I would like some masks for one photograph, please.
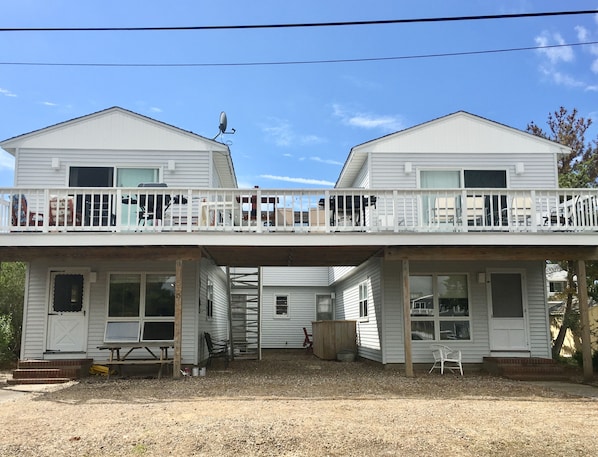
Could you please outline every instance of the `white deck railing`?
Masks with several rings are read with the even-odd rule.
[[[542,231],[598,231],[598,189],[534,190],[478,189],[452,190],[332,189],[328,190],[296,189],[211,189],[156,187],[130,188],[0,188],[0,233],[24,232],[86,231],[127,232],[179,231],[292,232],[296,233],[349,231],[354,232],[407,231],[426,232],[503,231],[533,232]]]

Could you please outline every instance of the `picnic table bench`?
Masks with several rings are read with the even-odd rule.
[[[158,380],[162,377],[163,367],[173,364],[173,359],[168,356],[168,349],[174,347],[172,343],[155,343],[145,342],[143,343],[123,343],[105,344],[97,347],[101,350],[109,350],[110,354],[109,358],[104,364],[108,366],[108,379],[110,375],[110,369],[114,366],[118,367],[120,373],[120,367],[124,365],[159,365]],[[138,352],[133,355],[135,350],[145,350],[150,357],[138,357]]]

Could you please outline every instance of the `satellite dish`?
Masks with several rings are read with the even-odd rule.
[[[223,110],[220,115],[219,128],[221,134],[224,134],[226,130],[227,126],[227,117],[225,112]]]
[[[219,132],[214,139],[215,141],[220,135],[227,134],[232,134],[236,133],[234,128],[229,132],[226,131],[227,127],[227,118],[226,114],[223,110],[220,115],[219,122]]]

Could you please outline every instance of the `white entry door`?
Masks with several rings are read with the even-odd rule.
[[[81,273],[61,271],[63,272],[51,272],[50,279],[47,351],[68,352],[81,352],[86,350],[87,306],[86,274]]]
[[[517,352],[529,350],[527,326],[527,317],[526,303],[523,291],[523,273],[504,272],[491,272],[490,277],[489,297],[490,315],[489,327],[490,331],[490,350],[497,352]]]

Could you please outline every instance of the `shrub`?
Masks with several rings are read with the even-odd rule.
[[[575,351],[575,352],[572,357],[577,363],[579,367],[583,367],[583,355],[581,351]],[[598,351],[594,351],[592,354],[592,364],[593,370],[594,372],[598,372]]]
[[[14,351],[14,337],[12,325],[12,319],[11,315],[0,315],[0,366],[8,365],[15,360]]]

